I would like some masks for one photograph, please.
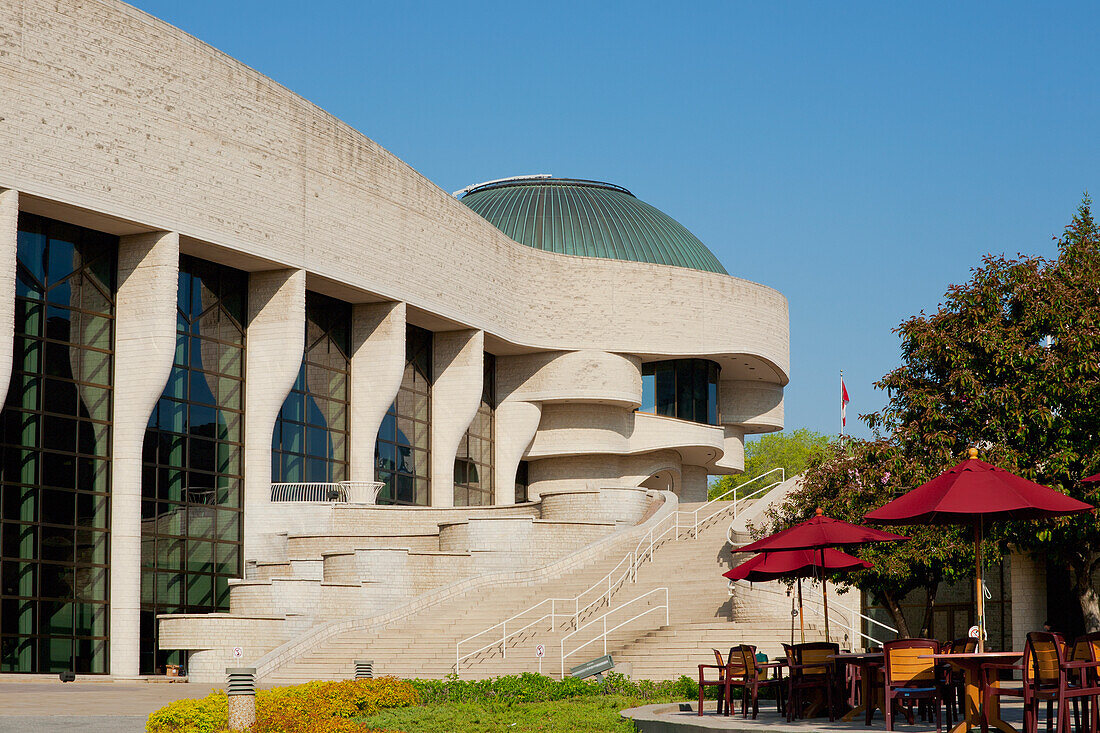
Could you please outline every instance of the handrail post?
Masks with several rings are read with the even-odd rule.
[[[605,614],[603,618],[603,655],[607,657],[607,614]]]
[[[502,658],[506,658],[507,638],[507,620],[502,624],[503,626],[502,649]]]

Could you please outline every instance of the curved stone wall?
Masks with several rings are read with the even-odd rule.
[[[732,354],[756,356],[770,367],[769,381],[785,384],[789,372],[787,302],[776,290],[733,277],[683,268],[553,254],[519,245],[368,138],[264,76],[165,23],[118,1],[58,6],[42,0],[0,5],[0,86],[9,92],[0,144],[0,186],[131,222],[129,229],[178,231],[193,249],[210,243],[233,250],[238,266],[257,269],[307,268],[312,275],[346,285],[345,298],[399,300],[512,343],[539,348],[695,356]],[[64,130],[79,118],[80,135]]]

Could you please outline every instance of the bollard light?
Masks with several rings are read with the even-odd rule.
[[[366,679],[373,678],[373,660],[355,660],[355,675],[354,679]]]
[[[228,680],[228,726],[230,731],[249,731],[255,723],[256,719],[255,702],[255,680],[256,668],[226,668],[226,673]]]

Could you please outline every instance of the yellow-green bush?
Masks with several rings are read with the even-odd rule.
[[[363,727],[347,719],[355,715],[372,715],[382,709],[415,705],[419,702],[416,691],[408,682],[389,677],[373,679],[332,682],[313,682],[302,685],[259,691],[256,696],[257,718],[255,733],[364,733]],[[203,698],[176,701],[156,711],[148,718],[146,733],[220,733],[227,730],[227,697],[222,690]]]

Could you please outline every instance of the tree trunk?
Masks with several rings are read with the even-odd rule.
[[[910,638],[911,636],[909,629],[900,605],[900,597],[896,596],[890,591],[883,590],[880,594],[886,609],[890,615],[893,622],[898,631],[898,638]]]
[[[937,582],[926,587],[927,596],[924,616],[921,628],[921,637],[926,638],[933,638],[931,631],[935,601],[939,583]]]
[[[1081,608],[1086,632],[1091,633],[1100,630],[1100,596],[1092,581],[1093,575],[1100,560],[1100,555],[1089,552],[1086,556],[1072,562],[1071,567],[1075,591]]]

